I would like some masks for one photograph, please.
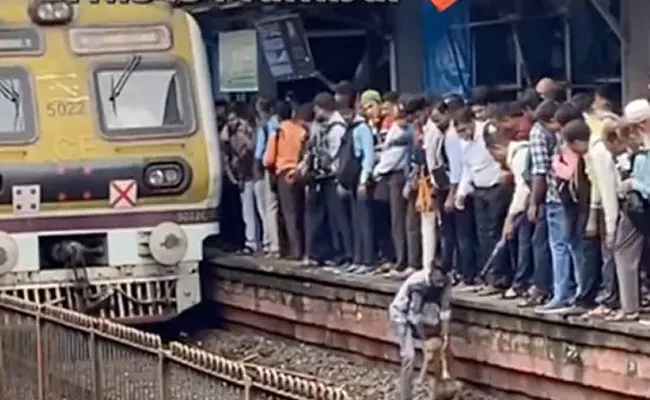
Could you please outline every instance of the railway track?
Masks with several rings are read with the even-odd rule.
[[[202,332],[200,343],[201,347],[209,351],[232,358],[278,368],[298,376],[316,376],[323,384],[339,386],[357,400],[393,400],[399,398],[398,387],[399,369],[397,365],[363,357],[323,347],[310,345],[246,327],[238,326],[225,331]],[[492,394],[468,385],[463,385],[456,400],[506,400],[510,397]],[[431,387],[428,381],[422,383],[416,381],[413,400],[431,400]],[[445,391],[438,391],[439,395]],[[445,397],[436,397],[440,400]]]

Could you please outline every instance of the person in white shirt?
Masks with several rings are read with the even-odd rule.
[[[455,130],[451,115],[463,107],[465,102],[459,96],[451,95],[444,99],[431,99],[427,117],[423,125],[423,163],[434,194],[434,211],[420,213],[420,219],[423,265],[429,265],[433,260],[450,271],[454,270],[454,280],[462,280],[463,285],[474,286],[476,275],[474,227],[471,209],[461,211],[454,208],[455,193],[460,179],[462,168],[462,157],[460,140]],[[456,253],[458,262],[453,264]]]
[[[504,174],[500,163],[493,158],[486,147],[485,138],[486,133],[493,134],[498,129],[490,122],[483,122],[475,121],[471,109],[465,108],[454,114],[454,121],[458,134],[462,141],[462,156],[463,164],[462,173],[456,196],[455,205],[457,209],[462,210],[466,207],[465,200],[467,195],[472,193],[474,212],[478,243],[477,266],[483,268],[495,247],[501,238],[503,226],[512,195],[512,187],[504,182]],[[502,269],[509,266],[508,259],[494,263],[500,267],[492,270],[492,276],[488,278],[490,286],[481,291],[481,295],[490,295],[498,293],[503,286],[507,286],[507,273]]]
[[[430,179],[432,188],[437,188],[437,183],[434,177],[433,171],[439,167],[443,167],[444,135],[430,114],[422,128],[423,137],[424,165],[426,169],[426,176]],[[424,266],[430,265],[434,262],[436,254],[438,235],[438,223],[440,214],[435,206],[432,210],[420,211],[420,221],[422,245],[422,262]],[[434,196],[438,197],[442,194],[436,190]]]

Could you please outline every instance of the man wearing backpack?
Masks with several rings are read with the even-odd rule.
[[[326,220],[329,224],[335,264],[340,266],[349,264],[353,257],[352,233],[350,223],[345,210],[341,195],[342,187],[338,184],[337,175],[341,145],[347,129],[347,124],[337,109],[337,105],[333,96],[329,93],[323,92],[314,97],[314,108],[315,116],[319,129],[310,137],[304,162],[305,166],[305,176],[307,180],[306,217],[307,222],[306,227],[308,265],[317,265],[322,259],[322,255],[316,253],[319,246],[318,240]]]

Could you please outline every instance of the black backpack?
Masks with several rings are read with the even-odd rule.
[[[330,130],[336,126],[341,126],[347,129],[347,125],[342,122],[335,122],[328,125],[322,126],[320,131],[310,140],[309,147],[307,151],[308,157],[308,180],[316,180],[333,177],[337,172],[332,170],[333,159],[330,153],[328,138]]]
[[[361,162],[355,153],[354,142],[354,131],[363,121],[356,121],[347,125],[346,132],[343,137],[339,151],[339,164],[336,172],[336,176],[339,182],[345,189],[354,190],[358,184],[360,174],[362,169]]]

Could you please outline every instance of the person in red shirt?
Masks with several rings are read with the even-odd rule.
[[[395,92],[386,92],[382,97],[381,114],[382,118],[382,122],[379,131],[379,137],[378,144],[382,143],[385,136],[388,131],[397,118],[398,110],[397,106],[399,95]]]

